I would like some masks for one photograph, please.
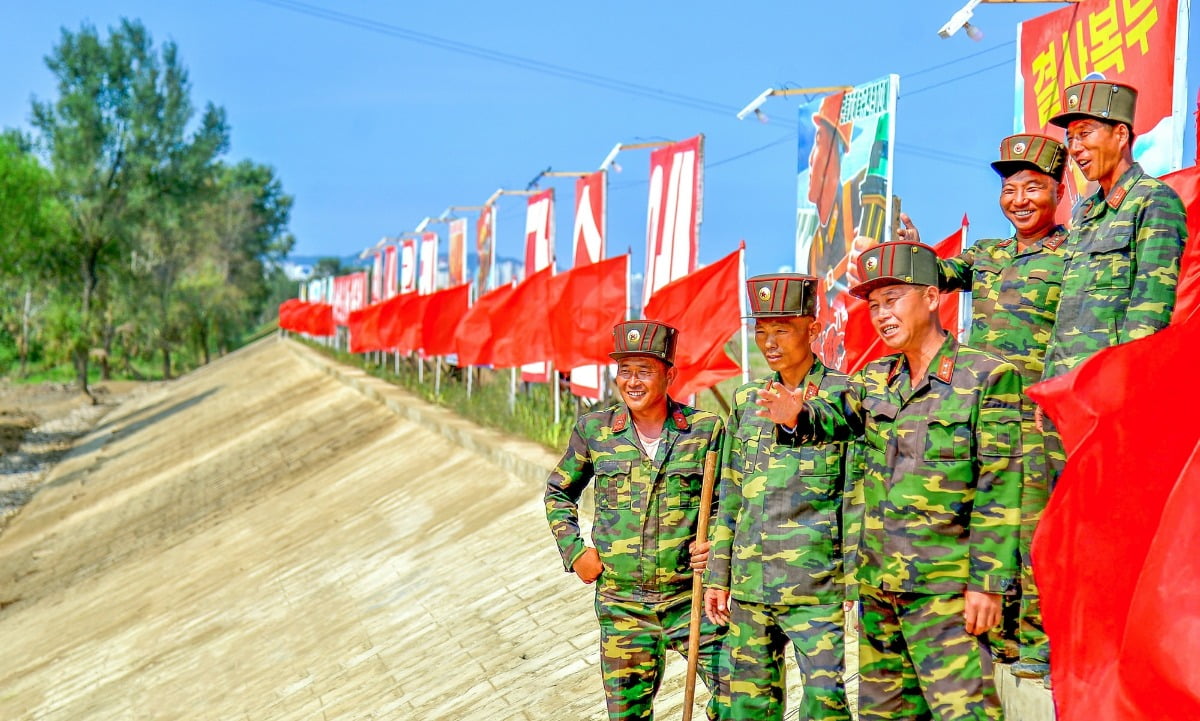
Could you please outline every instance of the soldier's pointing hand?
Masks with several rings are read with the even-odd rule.
[[[789,428],[795,428],[798,422],[799,416],[803,408],[803,388],[798,388],[794,391],[789,391],[781,385],[769,380],[765,388],[758,391],[758,399],[755,403],[761,408],[756,412],[757,416],[767,418],[773,422]]]

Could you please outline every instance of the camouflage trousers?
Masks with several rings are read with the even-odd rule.
[[[686,657],[691,613],[691,594],[661,602],[643,602],[614,599],[597,594],[595,607],[600,626],[600,664],[610,721],[653,720],[653,700],[661,684],[668,647]],[[728,673],[722,666],[722,629],[704,618],[700,627],[700,647],[697,665],[698,675],[712,694],[706,710],[709,721],[728,718]]]
[[[947,721],[1001,719],[1003,714],[993,676],[992,660],[985,639],[968,634],[963,622],[964,595],[931,595],[911,593],[894,593],[862,585],[860,592],[862,606],[860,644],[859,719],[903,719],[907,721]]]
[[[850,720],[844,685],[844,615],[841,603],[814,605],[769,605],[731,600],[730,623],[725,642],[730,678],[730,706],[733,719],[783,720],[786,696],[785,652],[789,639],[793,646],[804,690],[800,719]]]

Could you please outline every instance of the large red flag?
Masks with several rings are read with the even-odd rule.
[[[401,353],[407,353],[420,350],[422,341],[422,328],[425,311],[430,295],[410,293],[403,296],[404,300],[399,310],[400,316],[400,331],[395,344],[396,350]]]
[[[561,369],[573,369],[588,363],[609,363],[608,353],[612,350],[611,328],[624,319],[627,305],[627,280],[629,256],[624,255],[575,268],[554,278],[549,319],[549,330],[553,347],[554,366]]]
[[[725,352],[725,345],[739,329],[741,321],[737,297],[743,290],[740,286],[739,249],[722,259],[659,288],[650,298],[643,311],[644,318],[669,324],[679,331],[675,363],[677,377],[669,391],[674,398],[683,398],[701,391],[739,373],[741,369]]]
[[[455,345],[460,367],[488,365],[492,363],[493,338],[491,316],[491,310],[498,305],[502,305],[513,292],[515,287],[510,284],[506,284],[481,296],[464,314],[455,331]]]
[[[842,340],[845,350],[846,373],[853,374],[874,360],[892,352],[880,339],[871,320],[866,301],[855,298],[847,293],[843,293],[835,299],[835,314],[845,313],[846,319],[844,324],[845,332]],[[957,337],[961,329],[960,316],[960,302],[961,294],[957,293],[942,294],[939,317],[943,328]],[[969,222],[964,214],[961,228],[932,246],[939,258],[947,259],[958,255],[962,252]],[[823,359],[836,357],[830,348],[824,348]],[[836,334],[828,334],[836,341]]]
[[[552,355],[550,336],[547,330],[550,300],[550,289],[554,266],[548,266],[529,276],[514,288],[513,293],[489,310],[493,339],[492,365],[503,368],[514,367],[547,359]]]
[[[429,295],[421,325],[422,348],[427,356],[443,356],[455,353],[455,332],[459,322],[467,311],[468,306],[470,285],[465,283],[454,287]]]
[[[378,322],[378,331],[381,347],[388,350],[392,350],[396,348],[403,330],[405,321],[403,314],[404,305],[409,297],[416,293],[409,293],[394,296],[385,301],[382,305]]]
[[[286,300],[280,304],[278,312],[278,327],[284,330],[295,331],[302,331],[298,324],[297,317],[303,310],[305,303],[299,299],[294,298]]]
[[[336,329],[331,305],[326,303],[307,303],[302,316],[299,321],[302,326],[299,330],[313,336],[330,336],[335,335]]]
[[[1143,339],[1102,350],[1070,373],[1030,387],[1028,393],[1058,425],[1070,459],[1035,534],[1033,553],[1045,622],[1053,651],[1052,671],[1059,721],[1140,721],[1200,718],[1200,667],[1187,661],[1189,652],[1200,647],[1200,512],[1195,501],[1200,490],[1200,428],[1184,388],[1194,369],[1194,350],[1200,347],[1200,313]]]
[[[385,303],[375,303],[360,309],[350,311],[348,322],[350,340],[349,349],[351,353],[359,353],[380,350],[384,348],[380,339],[378,329],[381,308]]]
[[[1176,305],[1172,320],[1177,322],[1188,317],[1200,307],[1200,167],[1192,166],[1163,176],[1162,180],[1172,187],[1181,197],[1187,212],[1188,239],[1185,248],[1177,290]]]

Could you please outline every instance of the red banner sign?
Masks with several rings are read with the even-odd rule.
[[[549,189],[528,197],[525,233],[524,277],[528,278],[537,272],[549,268],[553,275],[554,257],[554,189]],[[543,361],[521,365],[521,377],[523,381],[544,383],[550,381],[550,370],[548,364]]]
[[[702,212],[703,134],[653,151],[651,158],[649,201],[647,223],[647,262],[643,290],[643,302],[648,301],[654,292],[665,285],[694,271],[698,262],[698,235]]]
[[[384,298],[391,298],[397,294],[398,272],[398,258],[397,247],[394,245],[387,245],[384,250]]]
[[[467,228],[467,219],[462,218],[453,220],[449,224],[448,273],[449,286],[454,287],[466,282],[467,256],[466,242]]]
[[[417,240],[412,238],[401,240],[400,251],[400,272],[399,293],[403,294],[417,291]]]
[[[493,256],[495,237],[495,219],[494,208],[488,205],[481,210],[476,227],[476,245],[478,260],[477,295],[481,296],[492,287]]]
[[[575,210],[573,234],[573,263],[575,267],[600,261],[605,257],[606,217],[606,171],[602,170],[576,180],[575,190]]]
[[[1019,24],[1018,29],[1016,108],[1015,128],[1020,132],[1039,132],[1062,138],[1063,130],[1048,123],[1051,117],[1063,111],[1063,91],[1070,85],[1088,79],[1106,79],[1131,85],[1139,89],[1134,127],[1135,136],[1134,157],[1151,176],[1158,176],[1181,167],[1184,125],[1186,36],[1178,39],[1178,32],[1187,25],[1179,20],[1179,0],[1086,0]],[[1059,205],[1060,220],[1066,221],[1077,198],[1091,194],[1084,176],[1071,164],[1068,171],[1067,200]]]
[[[420,262],[419,267],[418,292],[422,294],[431,294],[437,290],[437,276],[438,236],[436,232],[424,232],[421,237],[419,249]]]
[[[333,291],[333,316],[336,324],[346,326],[349,319],[350,312],[361,308],[367,305],[367,289],[368,281],[366,272],[360,272],[334,278]]]

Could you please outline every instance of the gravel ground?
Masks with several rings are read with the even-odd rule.
[[[76,439],[91,430],[110,410],[146,385],[133,382],[112,382],[92,387],[97,403],[93,404],[67,384],[44,383],[33,385],[0,384],[0,533],[33,496],[50,469],[70,450]]]

